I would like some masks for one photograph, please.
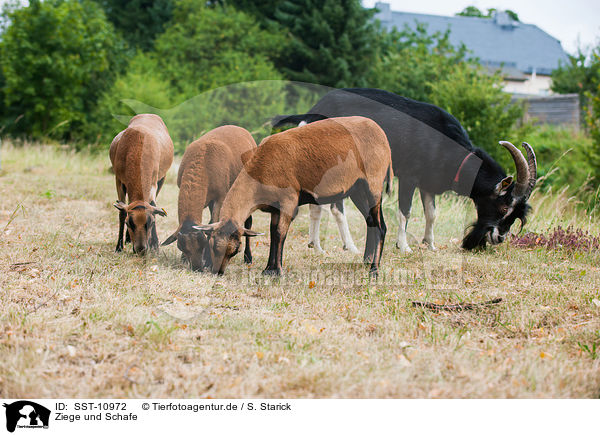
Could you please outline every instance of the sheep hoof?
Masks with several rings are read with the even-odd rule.
[[[262,274],[268,276],[280,276],[281,274],[281,270],[279,269],[267,269],[263,270]]]

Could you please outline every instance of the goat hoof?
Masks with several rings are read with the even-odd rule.
[[[346,251],[350,251],[351,253],[356,254],[360,253],[360,252],[356,247],[352,245],[353,246],[347,247],[345,244],[343,248]]]
[[[252,257],[250,256],[244,256],[244,263],[247,264],[252,264]]]
[[[432,251],[436,251],[437,250],[434,245],[433,242],[427,241],[425,238],[424,240],[423,238],[422,243],[426,245],[428,250]]]
[[[412,249],[407,245],[403,246],[397,243],[395,244],[396,248],[399,249],[402,254],[408,254],[412,253]]]

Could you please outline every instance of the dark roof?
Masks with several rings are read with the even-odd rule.
[[[534,71],[538,74],[549,75],[553,69],[558,68],[560,60],[567,61],[567,56],[559,41],[534,25],[514,21],[504,12],[497,13],[491,18],[483,18],[456,16],[441,16],[391,11],[389,3],[377,2],[376,7],[380,11],[375,17],[388,29],[395,27],[399,30],[403,30],[406,25],[415,30],[417,22],[425,24],[429,33],[450,31],[450,42],[457,47],[462,43],[471,51],[471,56],[479,59],[482,64],[494,67],[499,67],[503,64],[505,68],[513,68],[525,73],[530,73]]]

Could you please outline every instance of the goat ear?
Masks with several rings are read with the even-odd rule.
[[[495,187],[495,194],[498,195],[502,192],[506,190],[513,182],[513,178],[512,176],[508,176],[501,180]]]
[[[219,222],[205,225],[198,225],[192,226],[192,229],[196,231],[205,233],[209,233],[213,232],[216,228],[218,224],[218,223]]]
[[[165,246],[170,244],[176,241],[178,237],[179,233],[179,230],[177,230],[177,231],[168,237],[161,245],[161,246]]]
[[[152,211],[152,212],[155,216],[157,214],[163,217],[166,217],[167,215],[167,213],[164,208],[160,208],[154,207]]]
[[[266,233],[259,233],[248,229],[244,229],[242,235],[245,236],[249,237],[260,236],[264,235]]]
[[[119,210],[125,211],[127,207],[127,206],[124,202],[120,201],[117,201],[112,205]]]

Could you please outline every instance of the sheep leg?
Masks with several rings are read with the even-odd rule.
[[[118,239],[116,247],[115,252],[121,252],[123,249],[123,234],[125,225],[125,221],[127,213],[123,210],[119,210],[119,232]],[[119,179],[116,179],[116,187],[119,201],[125,202],[126,190],[125,186],[121,183]],[[129,234],[127,230],[127,237]]]
[[[159,241],[156,228],[156,227],[155,223],[152,227],[151,232],[149,247],[157,252],[159,249]]]
[[[370,210],[370,216],[375,225],[379,232],[377,241],[378,245],[374,252],[373,261],[371,265],[370,273],[374,276],[377,276],[380,263],[383,251],[385,239],[387,228],[385,223],[383,214],[382,210],[381,197],[376,206]]]
[[[220,212],[222,204],[222,201],[218,202],[214,201],[210,201],[209,208],[211,216],[210,222],[211,224],[219,221]]]
[[[116,247],[115,252],[121,252],[123,249],[123,235],[125,223],[126,216],[126,212],[122,210],[119,210],[119,232],[118,239]]]
[[[365,219],[367,226],[367,235],[363,260],[365,264],[371,264],[376,273],[379,255],[378,253],[381,249],[381,238],[382,230],[380,220],[381,197],[376,200],[369,190],[361,185],[356,191],[351,194],[351,198]]]
[[[330,207],[331,212],[335,219],[342,239],[343,245],[343,250],[348,250],[353,253],[359,253],[359,250],[356,248],[349,230],[348,223],[345,215],[344,210],[343,200],[336,203],[332,203]]]
[[[158,181],[157,186],[156,197],[157,197],[164,183],[166,176],[164,177]]]
[[[281,275],[282,271],[282,254],[285,241],[291,220],[292,213],[287,213],[281,210],[278,210],[271,213],[270,236],[270,251],[267,266],[263,272],[264,275]]]
[[[250,237],[246,236],[246,241],[244,253],[244,262],[247,264],[252,264],[252,257],[250,245],[251,241],[250,242]],[[250,230],[252,226],[252,216],[249,216],[247,220],[245,221],[244,226],[246,229]]]
[[[365,262],[371,260],[370,274],[375,277],[377,277],[385,239],[387,228],[384,221],[381,203],[381,199],[380,197],[375,206],[369,209],[368,215],[366,217],[367,227],[367,244],[370,248],[369,257],[365,257]]]

